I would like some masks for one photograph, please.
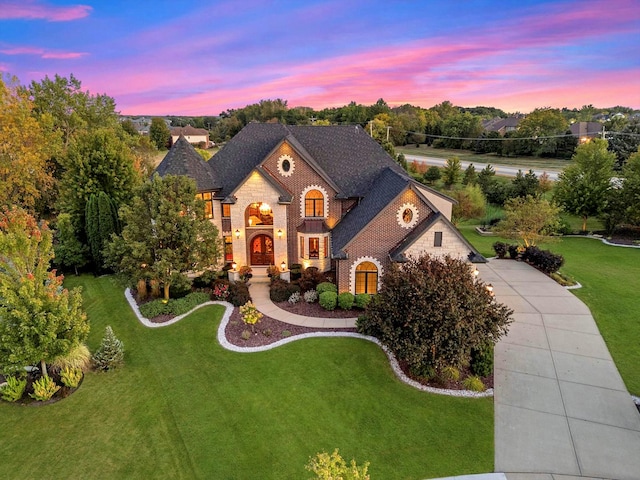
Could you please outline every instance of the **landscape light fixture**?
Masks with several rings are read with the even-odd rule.
[[[476,278],[477,278],[480,272],[479,271],[477,268],[478,267],[474,267],[473,275],[475,279]]]
[[[235,271],[237,267],[237,263],[235,262],[236,261],[232,262],[231,267],[232,265],[232,270]]]
[[[239,229],[236,229],[235,234],[237,239],[241,238],[240,237],[240,233]]]
[[[493,293],[494,287],[493,288],[492,284],[487,284],[486,287],[486,289],[493,298],[494,295],[494,291]]]

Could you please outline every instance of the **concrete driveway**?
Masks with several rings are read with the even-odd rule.
[[[585,477],[627,480],[640,480],[640,416],[621,378],[588,308],[578,298],[546,276],[523,262],[495,259],[486,264],[478,266],[482,280],[493,285],[497,300],[513,309],[515,318],[508,335],[497,344],[495,354],[494,404],[495,412],[495,472],[504,472],[509,480],[549,480],[561,478]]]

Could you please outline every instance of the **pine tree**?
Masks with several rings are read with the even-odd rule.
[[[116,368],[124,364],[124,344],[115,335],[111,327],[107,325],[105,333],[100,346],[93,356],[93,361],[96,369],[108,371]]]

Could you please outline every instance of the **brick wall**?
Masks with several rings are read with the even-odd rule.
[[[351,275],[352,267],[359,263],[363,257],[371,257],[377,259],[384,269],[390,264],[389,251],[401,241],[412,230],[402,227],[397,220],[397,213],[404,204],[411,204],[418,208],[418,223],[430,215],[431,211],[423,201],[411,189],[407,189],[392,202],[364,228],[362,232],[344,250],[348,255],[349,259],[338,261],[337,281],[340,292],[347,291],[354,293],[355,287],[352,283]]]

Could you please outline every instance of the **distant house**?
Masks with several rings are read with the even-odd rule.
[[[175,144],[182,134],[190,144],[197,146],[202,144],[206,148],[210,147],[209,133],[206,129],[200,128],[196,128],[189,125],[185,127],[174,127],[170,128],[171,138],[171,144]]]
[[[508,132],[516,130],[522,118],[514,117],[503,118],[497,117],[492,119],[484,121],[482,124],[484,129],[489,132],[493,131],[498,132],[501,136]]]
[[[580,143],[585,143],[588,139],[602,136],[603,124],[599,122],[582,122],[576,122],[570,125],[571,132],[574,136],[578,137]]]
[[[225,242],[225,262],[251,266],[255,274],[266,277],[266,266],[299,264],[304,268],[315,267],[324,272],[333,271],[340,292],[377,293],[383,273],[390,265],[426,253],[438,256],[445,255],[476,261],[485,261],[451,223],[453,199],[415,181],[359,126],[287,126],[280,124],[250,123],[206,163],[183,136],[178,139],[156,170],[159,175],[185,175],[195,179],[199,197],[205,201],[207,214],[220,231]]]

